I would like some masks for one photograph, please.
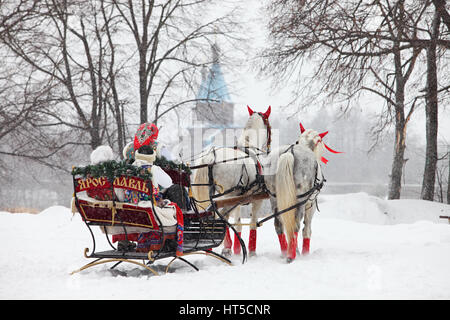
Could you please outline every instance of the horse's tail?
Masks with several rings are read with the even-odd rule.
[[[192,194],[193,198],[197,201],[196,203],[199,208],[204,210],[210,206],[209,187],[208,185],[209,181],[209,173],[208,166],[205,166],[195,170],[193,181],[193,184],[205,184],[200,186],[192,186]],[[211,158],[209,153],[201,158],[200,165],[205,164],[211,163],[215,160]]]
[[[278,163],[276,175],[276,190],[277,208],[279,212],[294,205],[297,203],[295,182],[293,173],[294,165],[294,158],[291,152],[286,152],[280,156]],[[296,226],[296,222],[295,215],[296,209],[293,209],[280,215],[281,220],[283,224],[289,240],[293,238]]]

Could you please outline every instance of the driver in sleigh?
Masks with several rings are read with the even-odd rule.
[[[158,143],[156,141],[158,134],[158,128],[152,123],[145,123],[140,126],[135,136],[133,144],[134,150],[134,161],[131,165],[150,171],[152,175],[153,192],[153,196],[155,199],[158,206],[163,207],[165,203],[160,192],[160,186],[165,189],[173,185],[171,177],[163,170],[158,166],[153,164],[156,159],[156,151]],[[151,200],[147,194],[141,192],[130,190],[124,190],[124,195],[123,202],[132,203],[137,204],[142,201],[149,201]],[[124,155],[128,158],[129,150],[129,144],[124,151]]]
[[[158,166],[154,164],[157,154],[157,146],[158,128],[152,123],[144,123],[138,128],[133,142],[129,144],[124,148],[123,153],[126,158],[132,165],[149,171],[152,176],[152,182],[153,188],[151,197],[145,193],[133,190],[116,188],[114,191],[116,199],[121,202],[133,204],[143,207],[152,207],[152,200],[154,199],[156,205],[155,209],[163,225],[177,223],[177,255],[182,255],[182,249],[181,241],[182,237],[183,221],[181,210],[177,203],[180,198],[174,199],[164,199],[160,188],[167,190],[174,185],[170,176]],[[127,231],[125,235],[123,227],[116,227],[106,227],[106,232],[111,235],[113,242],[118,242],[118,250],[123,251],[129,251],[136,248],[136,242],[138,248],[145,249],[147,241],[154,235],[150,235],[149,229],[138,227],[127,227]],[[101,146],[91,153],[91,164],[96,164],[103,161],[112,160],[113,156],[111,147]],[[96,200],[111,200],[112,195],[107,194],[105,199],[98,193],[92,194],[87,195],[98,199]],[[184,202],[184,198],[182,195],[183,200],[181,206]],[[111,151],[107,150],[108,147]]]

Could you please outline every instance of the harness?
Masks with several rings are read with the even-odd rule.
[[[206,202],[211,201],[212,209],[216,208],[212,200],[240,189],[239,195],[242,195],[253,189],[256,185],[257,187],[254,193],[258,191],[262,191],[267,193],[274,198],[276,197],[266,186],[262,172],[262,166],[257,156],[264,154],[268,154],[268,152],[257,153],[251,149],[260,150],[257,148],[256,148],[234,146],[233,149],[242,151],[248,155],[241,157],[236,157],[216,162],[215,148],[212,149],[214,156],[214,161],[210,164],[203,164],[191,167],[189,168],[194,169],[208,167],[208,174],[209,180],[207,184],[191,184],[191,186],[210,186],[210,199],[197,202]],[[252,158],[255,164],[256,174],[255,180],[250,183],[249,178],[245,164],[242,165],[241,176],[237,185],[219,193],[214,194],[217,190],[217,184],[213,178],[213,168],[215,164],[223,163],[240,160],[247,158]],[[305,204],[310,201],[316,201],[316,207],[317,205],[317,197],[326,180],[321,171],[321,179],[317,178],[319,164],[317,164],[314,184],[312,188],[306,192],[296,197],[298,199],[304,199],[287,208],[280,211],[275,207],[275,213],[257,222],[257,227],[260,227],[264,222]],[[268,132],[266,146],[267,144],[267,150],[270,150],[271,136],[271,128],[268,120],[260,113]],[[294,146],[298,144],[298,141],[289,146],[282,154],[289,152],[293,153]],[[240,204],[238,204],[231,207],[223,216],[225,216]],[[244,185],[243,181],[244,172],[246,172],[247,180]],[[314,199],[310,199],[314,196]]]
[[[217,188],[217,184],[213,178],[213,167],[217,164],[240,160],[250,158],[252,158],[255,164],[256,178],[250,182],[250,178],[248,173],[247,168],[245,163],[242,164],[241,171],[241,175],[238,184],[235,186],[226,190],[220,190],[222,191],[211,196],[211,199],[207,200],[204,200],[204,202],[214,199],[233,192],[239,190],[239,195],[243,195],[252,189],[257,185],[257,191],[262,190],[267,190],[264,180],[261,163],[258,158],[259,154],[260,155],[264,153],[257,153],[250,149],[254,148],[244,147],[240,147],[236,146],[232,148],[235,150],[241,150],[248,155],[241,157],[236,157],[219,161],[215,161],[216,155],[216,149],[213,148],[212,151],[214,155],[214,159],[213,163],[209,164],[203,164],[191,167],[191,169],[196,169],[206,167],[208,167],[208,174],[209,180],[207,184],[203,183],[191,184],[191,186],[207,186],[214,187],[216,192],[218,192]]]
[[[318,179],[318,168],[319,164],[317,164],[314,183],[313,187],[309,190],[304,193],[297,196],[297,199],[307,198],[291,206],[280,211],[275,207],[275,213],[261,220],[256,223],[257,227],[261,227],[263,223],[284,213],[297,208],[305,204],[310,201],[316,201],[316,207],[317,205],[317,197],[326,180],[321,171],[322,179]],[[282,154],[289,152],[293,153],[293,149],[297,142],[289,146]],[[269,192],[272,197],[276,197],[277,196]],[[314,199],[311,200],[311,198],[314,194]]]
[[[250,149],[257,149],[255,148],[243,147],[239,147],[235,146],[234,149],[236,150],[240,150],[247,154],[248,158],[252,158],[255,164],[256,180],[259,183],[264,183],[264,178],[262,174],[263,173],[262,168],[262,166],[259,160],[258,156],[265,153],[260,153],[258,154],[252,150]]]
[[[275,213],[261,220],[256,223],[257,227],[261,227],[263,223],[282,214],[291,210],[299,207],[307,203],[310,199],[314,192],[316,192],[315,197],[312,201],[316,201],[317,204],[317,196],[323,186],[323,185],[326,180],[324,179],[322,180],[318,183],[319,180],[316,178],[314,185],[311,189],[306,192],[302,194],[297,196],[297,200],[304,197],[308,197],[307,198],[287,208],[280,211],[278,211],[276,207],[275,212]]]
[[[206,202],[211,200],[233,192],[240,189],[239,195],[242,195],[257,186],[257,191],[262,190],[268,192],[267,188],[265,184],[262,170],[262,166],[258,158],[259,155],[270,153],[271,137],[271,127],[269,121],[262,113],[258,112],[258,114],[262,119],[267,131],[267,142],[266,140],[267,153],[255,147],[243,147],[237,146],[231,147],[235,150],[240,150],[248,155],[241,157],[236,157],[216,162],[215,148],[211,148],[214,155],[214,161],[210,164],[203,164],[191,167],[191,169],[197,169],[205,167],[208,167],[208,172],[209,180],[208,184],[190,184],[193,186],[213,186],[217,193],[216,185],[217,185],[213,179],[213,166],[216,164],[240,160],[248,158],[252,158],[255,164],[256,177],[255,180],[250,183],[250,178],[245,163],[242,166],[240,179],[237,185],[220,193],[211,195],[209,200],[201,201]],[[247,179],[246,183],[243,182],[244,173],[245,171]],[[255,152],[254,150],[262,151],[259,153]]]

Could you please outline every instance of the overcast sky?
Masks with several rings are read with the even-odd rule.
[[[232,93],[235,105],[235,115],[241,115],[241,111],[246,115],[246,104],[252,106],[254,110],[265,111],[268,105],[272,105],[273,113],[277,113],[281,116],[281,111],[285,117],[291,114],[289,109],[282,111],[278,109],[278,106],[287,104],[291,100],[291,95],[288,88],[284,87],[273,90],[271,88],[273,78],[268,77],[265,79],[258,79],[255,74],[249,71],[240,73],[236,82],[240,88],[239,92]],[[248,32],[252,40],[250,41],[251,53],[255,53],[266,46],[269,46],[266,38],[267,32],[267,17],[262,9],[262,5],[268,0],[261,1],[250,0],[246,1],[237,1],[243,6],[247,8],[243,20],[248,21]],[[450,106],[446,106],[441,104],[439,108],[439,128],[438,137],[440,144],[444,143],[450,145]],[[408,129],[411,133],[419,135],[425,144],[425,116],[423,107],[416,110],[413,116]],[[360,103],[361,107],[377,112],[380,108],[383,102],[372,94],[368,94],[366,98]],[[305,112],[301,112],[301,116],[307,118],[312,116],[317,110],[312,109]],[[233,80],[234,76],[226,73],[224,78]]]

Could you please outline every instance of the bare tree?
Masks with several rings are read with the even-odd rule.
[[[437,165],[436,171],[436,175],[437,191],[436,189],[437,197],[437,201],[444,203],[444,179],[445,174],[448,170],[448,165],[447,163],[440,166]],[[447,154],[439,159],[437,160],[447,160],[446,158],[449,156],[448,153]],[[447,202],[448,204],[448,199]]]
[[[118,147],[119,155],[126,141],[127,129],[127,113],[132,117],[133,107],[139,104],[141,122],[147,121],[149,109],[153,111],[155,123],[173,110],[196,100],[192,92],[197,77],[195,73],[200,67],[212,62],[209,50],[217,35],[233,43],[239,40],[235,33],[237,24],[232,21],[234,10],[230,8],[229,12],[214,18],[202,13],[211,1],[173,0],[167,1],[63,0],[27,1],[12,2],[7,7],[2,1],[2,26],[0,30],[0,45],[5,58],[0,75],[5,80],[14,78],[10,86],[3,87],[5,96],[20,95],[19,91],[22,86],[28,88],[14,106],[10,106],[2,112],[3,120],[10,125],[2,127],[0,134],[4,135],[26,118],[29,130],[35,130],[34,136],[43,136],[39,156],[47,158],[64,149],[76,145],[88,145],[92,149],[105,142]],[[21,145],[21,152],[7,152],[14,155],[33,154],[25,149],[26,145]],[[39,96],[38,103],[29,103],[32,96]],[[140,88],[138,96],[134,94],[133,89],[136,84]],[[60,139],[49,139],[48,134],[59,135]],[[19,13],[26,17],[17,22]],[[21,78],[18,72],[18,66],[22,67]],[[43,147],[45,140],[48,145]]]
[[[356,0],[340,1],[309,1],[275,0],[268,9],[273,12],[269,24],[273,45],[264,56],[266,63],[265,71],[276,71],[284,77],[290,77],[293,69],[296,73],[300,69],[295,67],[306,61],[313,61],[317,63],[312,78],[302,88],[309,87],[317,83],[321,84],[318,90],[321,97],[325,96],[330,100],[342,99],[345,104],[344,111],[350,107],[352,102],[357,101],[362,92],[371,92],[384,100],[386,108],[381,112],[375,133],[379,133],[393,123],[395,130],[394,153],[390,178],[388,199],[396,199],[400,198],[401,182],[406,144],[407,125],[423,94],[419,93],[420,76],[412,78],[414,72],[420,75],[419,71],[415,71],[416,63],[423,49],[427,48],[430,40],[423,37],[430,6],[430,2],[398,1],[360,1]],[[439,46],[450,47],[450,40],[435,38],[434,43]]]
[[[88,135],[91,148],[95,148],[104,141],[110,120],[108,109],[113,108],[120,116],[120,109],[115,77],[118,71],[115,67],[114,60],[114,47],[105,31],[112,28],[106,9],[100,10],[98,1],[55,1],[50,0],[40,2],[39,6],[35,8],[34,17],[26,31],[15,34],[6,31],[1,39],[4,45],[17,57],[30,66],[41,77],[52,83],[52,89],[47,97],[51,103],[46,107],[39,110],[40,115],[48,120],[47,127],[53,126],[71,130],[75,141],[80,141],[78,136]],[[119,145],[123,146],[123,134],[118,135]],[[122,118],[118,125],[122,126]],[[117,132],[124,132],[122,128]]]
[[[438,86],[437,63],[437,59],[436,54],[437,46],[434,40],[439,39],[439,33],[441,17],[438,10],[435,10],[430,34],[431,40],[429,45],[426,50],[427,64],[426,109],[426,149],[425,166],[422,185],[421,198],[425,200],[434,201],[434,189],[436,177],[436,170],[438,154],[437,145],[438,119]]]
[[[446,1],[444,0],[433,0],[433,4],[435,5],[436,9],[439,13],[443,22],[446,26],[447,27],[447,31],[450,32],[450,15],[446,7]],[[449,154],[448,176],[447,181],[447,203],[450,204],[450,148],[448,148],[447,153],[448,156]]]
[[[448,160],[448,169],[447,186],[447,204],[450,204],[450,148],[448,145],[448,152],[447,150]]]
[[[30,76],[23,80],[24,85],[17,89],[14,84],[17,80],[16,73],[24,70],[20,65],[15,68],[10,68],[11,59],[4,57],[0,63],[0,94],[1,98],[0,103],[0,140],[17,128],[28,118],[30,114],[35,108],[35,104],[26,101],[22,101],[24,97],[18,97],[18,91],[25,92],[29,92],[32,80]],[[15,34],[22,32],[24,29],[24,25],[33,15],[34,10],[38,1],[25,1],[0,1],[0,35]]]
[[[62,168],[49,159],[56,153],[73,143],[69,141],[60,142],[55,136],[55,132],[46,129],[52,126],[44,112],[55,102],[50,97],[55,85],[49,77],[42,77],[38,69],[14,55],[6,44],[7,40],[15,38],[16,39],[30,33],[32,29],[37,28],[41,21],[37,16],[40,6],[39,1],[0,1],[0,50],[2,57],[0,64],[0,154],[3,155],[0,165],[4,168],[8,167],[5,163],[9,156],[29,158],[42,164]],[[73,145],[80,144],[77,140]]]
[[[216,18],[209,18],[201,14],[213,5],[217,5],[216,1],[196,0],[135,1],[127,0],[113,0],[113,1],[134,41],[137,54],[139,98],[140,112],[140,123],[147,122],[149,109],[153,107],[153,120],[156,124],[160,118],[179,107],[196,101],[195,97],[181,95],[177,92],[186,92],[190,86],[188,82],[192,81],[194,72],[200,73],[200,68],[204,65],[212,62],[209,52],[214,37],[223,37],[231,41],[239,39],[235,33],[236,24],[233,20],[234,9]]]
[[[116,42],[112,35],[117,31],[119,22],[114,13],[114,9],[113,5],[107,5],[105,1],[101,1],[101,13],[103,18],[104,24],[103,28],[97,28],[97,37],[100,38],[99,32],[104,29],[107,37],[107,41],[110,52],[110,59],[106,81],[107,81],[112,99],[106,101],[114,117],[116,125],[118,149],[122,150],[125,144],[126,131],[125,127],[124,108],[127,103],[125,100],[119,98],[119,94],[120,88],[118,88],[117,78],[120,77],[119,71],[121,73],[123,68],[116,68],[116,51],[118,50]],[[122,158],[122,153],[120,153],[120,154]]]
[[[24,23],[28,20],[33,17],[33,13],[39,2],[38,0],[29,1],[25,0],[19,0],[17,1],[12,0],[8,1],[0,1],[0,33],[8,33],[19,32],[22,28]]]
[[[450,31],[450,15],[446,7],[446,1],[444,0],[432,0],[433,3],[443,22],[447,27],[448,31]]]

